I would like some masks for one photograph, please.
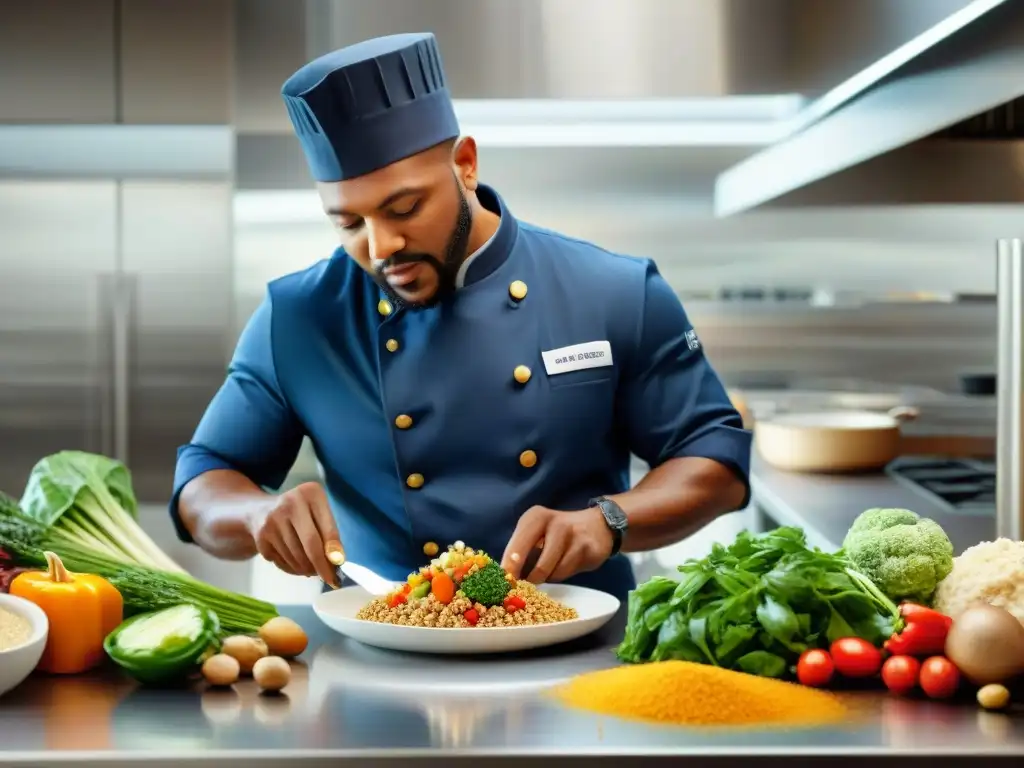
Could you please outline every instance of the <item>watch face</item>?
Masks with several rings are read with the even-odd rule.
[[[610,527],[619,530],[624,530],[627,526],[627,519],[624,513],[619,506],[610,500],[606,500],[601,503],[601,508],[606,520]]]

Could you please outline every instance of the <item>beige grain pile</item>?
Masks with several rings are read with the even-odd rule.
[[[10,650],[27,642],[32,633],[32,627],[29,621],[19,614],[4,608],[0,606],[0,651]]]
[[[501,606],[486,607],[480,604],[473,605],[460,590],[455,597],[447,606],[439,602],[430,594],[420,600],[389,607],[385,599],[377,599],[364,606],[357,614],[358,619],[376,622],[408,626],[443,628],[468,628],[472,626],[463,615],[469,608],[476,608],[479,618],[476,627],[522,626],[547,624],[571,620],[578,618],[577,611],[558,602],[528,582],[519,581],[509,594],[522,598],[526,607],[510,614]]]

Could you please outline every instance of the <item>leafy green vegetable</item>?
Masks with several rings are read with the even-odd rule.
[[[31,471],[20,505],[25,514],[46,527],[53,527],[68,533],[83,544],[115,560],[173,572],[185,572],[154,543],[137,522],[137,503],[132,489],[130,473],[125,464],[103,456],[79,451],[63,451],[41,459]]]
[[[854,566],[875,583],[881,591],[896,602],[908,601],[924,605],[930,604],[939,583],[952,571],[954,550],[951,541],[938,523],[906,509],[873,508],[865,511],[854,521],[843,543],[844,552]]]
[[[492,560],[477,571],[465,577],[459,588],[471,601],[487,606],[500,605],[511,590],[511,586],[507,580],[504,571],[498,563]]]
[[[35,568],[46,568],[45,550],[56,552],[70,571],[100,575],[112,583],[122,595],[127,615],[151,611],[183,604],[191,604],[209,609],[216,613],[225,632],[254,633],[278,613],[273,605],[257,599],[217,588],[184,574],[166,572],[125,563],[111,558],[84,545],[70,534],[57,528],[47,528],[23,514],[14,500],[0,492],[0,565],[7,561],[16,566]]]
[[[841,553],[831,554],[808,548],[803,530],[787,526],[759,536],[743,531],[729,547],[716,543],[707,558],[689,560],[679,567],[680,580],[658,576],[638,586],[628,597],[626,633],[616,652],[620,660],[631,663],[677,659],[723,667],[768,677],[782,677],[793,667],[803,650],[826,646],[840,637],[856,636],[878,645],[903,627],[898,608],[868,578],[854,570]]]

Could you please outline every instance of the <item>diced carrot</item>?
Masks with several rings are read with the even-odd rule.
[[[454,582],[451,577],[443,572],[438,572],[431,581],[431,592],[436,600],[441,603],[446,605],[450,603],[454,597],[456,589]]]

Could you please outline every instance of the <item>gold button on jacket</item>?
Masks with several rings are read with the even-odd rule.
[[[513,373],[515,381],[521,384],[527,383],[530,379],[532,375],[531,369],[528,366],[520,365],[515,368]]]
[[[521,453],[519,459],[521,466],[527,468],[531,468],[535,466],[537,462],[537,454],[532,450],[526,450]]]
[[[401,414],[396,417],[395,422],[396,427],[403,430],[411,427],[413,423],[412,419],[409,415]]]
[[[422,474],[414,473],[407,476],[406,483],[409,488],[418,489],[424,485],[425,480]]]
[[[391,314],[393,310],[391,303],[387,299],[382,299],[378,302],[377,309],[379,314],[383,316],[387,316]]]
[[[399,348],[399,342],[395,339],[388,339],[385,345],[386,349],[390,352],[396,352]]]
[[[517,301],[524,299],[528,291],[526,283],[517,279],[511,283],[509,287],[509,293],[512,298]]]

